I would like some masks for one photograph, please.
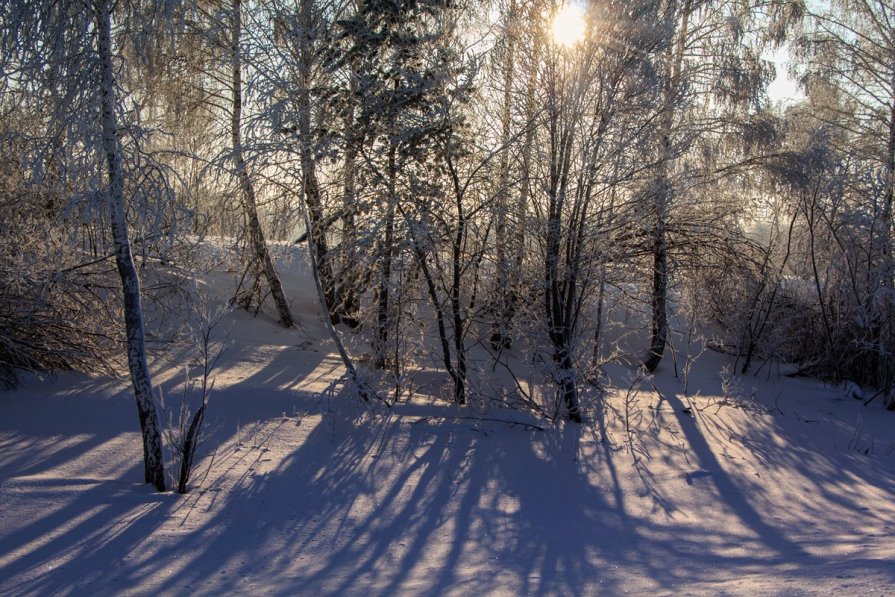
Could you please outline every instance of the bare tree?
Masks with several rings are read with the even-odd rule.
[[[94,0],[84,12],[82,4],[30,2],[24,1],[5,4],[2,22],[2,59],[4,78],[14,77],[15,88],[58,98],[51,104],[56,122],[68,125],[68,133],[58,141],[70,144],[71,151],[81,159],[72,162],[100,202],[111,233],[113,251],[122,287],[128,365],[142,432],[145,480],[161,491],[165,486],[161,439],[152,381],[147,362],[140,279],[133,258],[125,196],[126,183],[135,196],[145,191],[129,177],[134,173],[126,171],[121,139],[137,131],[122,126],[120,88],[116,65],[121,56],[116,40],[126,39],[133,32],[122,28],[114,33],[110,4],[105,0]],[[147,23],[148,28],[163,34],[163,23]],[[121,3],[117,8],[122,17],[134,6]],[[60,79],[44,78],[47,72],[66,75]],[[37,170],[31,179],[39,183],[43,174]],[[126,18],[115,19],[127,23]]]
[[[806,70],[804,81],[816,125],[831,132],[830,141],[850,164],[849,175],[842,195],[864,197],[852,210],[854,219],[846,224],[827,213],[817,224],[826,228],[834,235],[836,246],[847,249],[850,234],[858,231],[866,248],[853,300],[861,315],[853,323],[861,327],[861,319],[867,323],[867,329],[858,333],[874,348],[872,362],[866,364],[866,376],[875,383],[890,387],[895,383],[895,371],[891,366],[895,337],[895,256],[893,252],[893,197],[895,193],[895,11],[889,2],[878,0],[838,1],[809,7],[798,43],[799,55]]]
[[[283,288],[266,243],[263,231],[260,224],[254,187],[243,152],[242,135],[242,106],[243,102],[242,67],[242,51],[240,46],[242,39],[242,0],[233,0],[231,11],[231,37],[230,56],[232,73],[231,86],[231,133],[233,157],[235,164],[235,173],[238,179],[248,227],[248,234],[253,253],[249,267],[251,269],[258,265],[268,285],[278,313],[281,325],[288,328],[295,325]],[[249,295],[242,300],[252,301],[251,290]]]
[[[139,277],[132,257],[125,208],[121,155],[116,134],[118,129],[116,85],[113,63],[112,28],[108,1],[94,0],[97,51],[100,63],[100,86],[101,92],[100,121],[102,129],[102,146],[105,154],[107,173],[107,198],[111,215],[111,224],[115,250],[115,257],[124,293],[124,307],[127,338],[127,360],[136,400],[143,439],[145,481],[154,485],[159,492],[165,489],[164,467],[162,455],[161,436],[151,378],[147,362]]]
[[[594,285],[600,283],[610,246],[609,228],[618,193],[636,194],[637,183],[643,178],[644,146],[657,113],[656,79],[651,63],[661,36],[652,27],[632,26],[633,22],[656,22],[655,6],[645,1],[627,9],[635,18],[613,10],[595,20],[602,30],[592,29],[579,48],[552,47],[547,54],[541,80],[544,101],[543,132],[546,146],[542,197],[535,205],[542,205],[544,278],[543,287],[545,321],[555,367],[553,375],[559,389],[559,397],[571,420],[580,421],[576,356],[581,346],[581,319],[590,307]]]

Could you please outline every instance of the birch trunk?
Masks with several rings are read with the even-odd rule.
[[[144,326],[139,278],[132,256],[126,218],[120,146],[116,135],[118,127],[116,109],[115,77],[112,59],[111,18],[107,0],[96,0],[94,7],[96,17],[97,47],[101,63],[101,122],[108,181],[108,197],[117,268],[122,281],[127,342],[127,360],[139,417],[143,442],[145,482],[152,484],[159,491],[165,491],[165,483],[161,435],[146,354]]]
[[[256,195],[242,148],[241,133],[242,90],[240,41],[241,37],[241,0],[233,0],[232,13],[231,63],[232,73],[232,94],[231,139],[237,176],[242,197],[244,211],[248,222],[249,236],[254,258],[260,263],[262,272],[267,282],[278,313],[280,324],[287,328],[294,327],[296,323],[291,313],[279,277],[268,249],[258,215]]]

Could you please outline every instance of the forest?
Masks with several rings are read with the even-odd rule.
[[[227,515],[241,519],[256,507],[207,497],[219,490],[243,500],[244,483],[273,457],[307,486],[298,492],[279,469],[265,471],[284,493],[260,493],[303,522],[292,539],[274,540],[257,526],[245,534],[294,558],[289,564],[247,556],[268,579],[257,591],[359,594],[367,582],[375,594],[595,594],[593,577],[609,561],[630,575],[603,589],[658,594],[684,585],[712,595],[711,565],[696,570],[678,550],[699,549],[701,526],[669,539],[679,509],[707,512],[718,499],[736,515],[730,536],[710,545],[720,582],[731,582],[767,564],[775,575],[723,586],[733,594],[773,594],[798,574],[783,564],[801,561],[818,592],[847,593],[852,570],[830,567],[823,554],[846,554],[864,538],[827,543],[841,525],[886,537],[895,476],[887,472],[895,442],[871,434],[891,426],[895,408],[895,7],[887,0],[6,0],[0,4],[0,388],[0,494],[12,509],[0,517],[0,592],[35,594],[89,587],[76,577],[41,577],[39,567],[80,557],[102,569],[118,556],[58,539],[56,556],[27,542],[64,528],[49,515],[43,527],[20,526],[43,502],[21,482],[79,500],[54,479],[71,475],[95,504],[128,504],[113,490],[125,470],[139,462],[137,499],[195,492],[180,530],[165,527],[166,496],[141,524],[165,529],[159,553],[186,527],[231,538],[188,549],[238,549],[243,536],[211,528]],[[344,537],[284,497],[291,492],[344,505],[355,539],[332,553],[306,536]],[[522,478],[527,469],[563,488],[570,520],[550,509],[557,543],[526,542],[546,497]],[[643,553],[672,554],[667,571],[604,550],[571,526],[577,515],[587,529]],[[871,578],[854,595],[895,582],[884,566],[891,545],[852,561]],[[806,490],[828,506],[815,535],[786,506]],[[392,576],[377,576],[385,548],[367,534],[381,524],[385,538],[404,538]],[[467,524],[465,536],[410,512],[416,502]],[[70,518],[88,543],[125,520],[112,514],[105,522]],[[149,555],[125,582],[146,591],[162,582]],[[106,442],[69,461],[60,459],[93,428]],[[383,484],[367,488],[355,462],[378,457]],[[251,589],[217,576],[198,593]],[[769,86],[784,75],[796,85],[789,98],[771,97]],[[679,473],[694,501],[682,506],[668,480]],[[729,470],[725,458],[756,462],[754,475]],[[417,478],[397,448],[431,465]],[[487,583],[476,566],[494,552],[497,570]],[[126,533],[109,540],[127,553],[139,545]],[[223,416],[229,439],[212,440],[214,418]],[[755,546],[755,562],[734,554],[736,542]],[[503,524],[476,513],[491,498]],[[237,481],[237,463],[251,452],[258,459]],[[449,562],[437,578],[426,571],[440,553]],[[618,510],[620,528],[587,504]],[[444,497],[462,485],[473,506]],[[301,569],[298,545],[321,567]],[[435,537],[451,554],[419,548]],[[78,477],[83,456],[101,464]],[[373,503],[397,508],[375,519]],[[117,397],[131,408],[119,424]],[[711,480],[711,500],[696,491]]]

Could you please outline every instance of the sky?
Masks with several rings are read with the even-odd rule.
[[[789,76],[788,69],[789,54],[788,49],[784,46],[768,57],[775,62],[776,66],[777,76],[768,89],[768,95],[773,103],[792,104],[804,98],[804,95],[798,88],[797,82]]]

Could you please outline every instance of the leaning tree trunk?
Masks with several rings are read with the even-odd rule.
[[[128,232],[124,201],[123,178],[120,149],[116,135],[118,127],[116,112],[115,78],[112,59],[111,19],[107,0],[96,0],[95,5],[98,54],[101,60],[101,125],[108,180],[108,197],[111,214],[111,223],[117,268],[122,281],[127,342],[127,360],[139,416],[143,441],[145,482],[153,484],[158,491],[165,491],[165,483],[161,436],[150,374],[147,362],[139,277],[132,256]]]
[[[310,82],[311,50],[307,35],[302,35],[300,46],[301,71],[298,90],[300,101],[299,107],[300,161],[302,172],[302,193],[304,200],[303,218],[307,232],[305,236],[309,253],[310,267],[320,307],[327,312],[324,316],[324,324],[337,349],[349,378],[360,396],[365,402],[378,397],[376,393],[363,382],[334,325],[337,319],[332,302],[332,271],[327,264],[320,262],[326,258],[326,244],[319,244],[324,233],[321,229],[320,195],[316,172],[316,164],[312,156],[310,128],[311,115],[310,106]],[[305,31],[309,30],[311,25],[310,0],[303,0],[300,6],[300,24]],[[324,267],[329,277],[329,282],[324,281]]]
[[[257,211],[257,202],[254,187],[248,169],[242,147],[241,134],[242,89],[240,41],[241,37],[241,0],[233,0],[231,51],[232,91],[231,136],[236,172],[242,196],[244,212],[248,222],[250,241],[253,253],[252,258],[260,263],[262,272],[267,282],[278,313],[280,324],[287,328],[295,326],[295,321],[290,311],[281,282],[268,249]]]
[[[313,28],[310,0],[303,0],[300,5],[299,22],[302,32],[299,38],[298,125],[300,140],[300,158],[302,171],[305,207],[308,216],[307,233],[310,248],[313,252],[313,260],[317,266],[317,273],[324,292],[325,305],[328,316],[333,323],[338,323],[340,319],[336,300],[333,270],[326,237],[326,225],[324,221],[323,206],[317,174],[317,166],[311,141],[311,100],[310,91],[312,80],[313,55],[308,32]]]

